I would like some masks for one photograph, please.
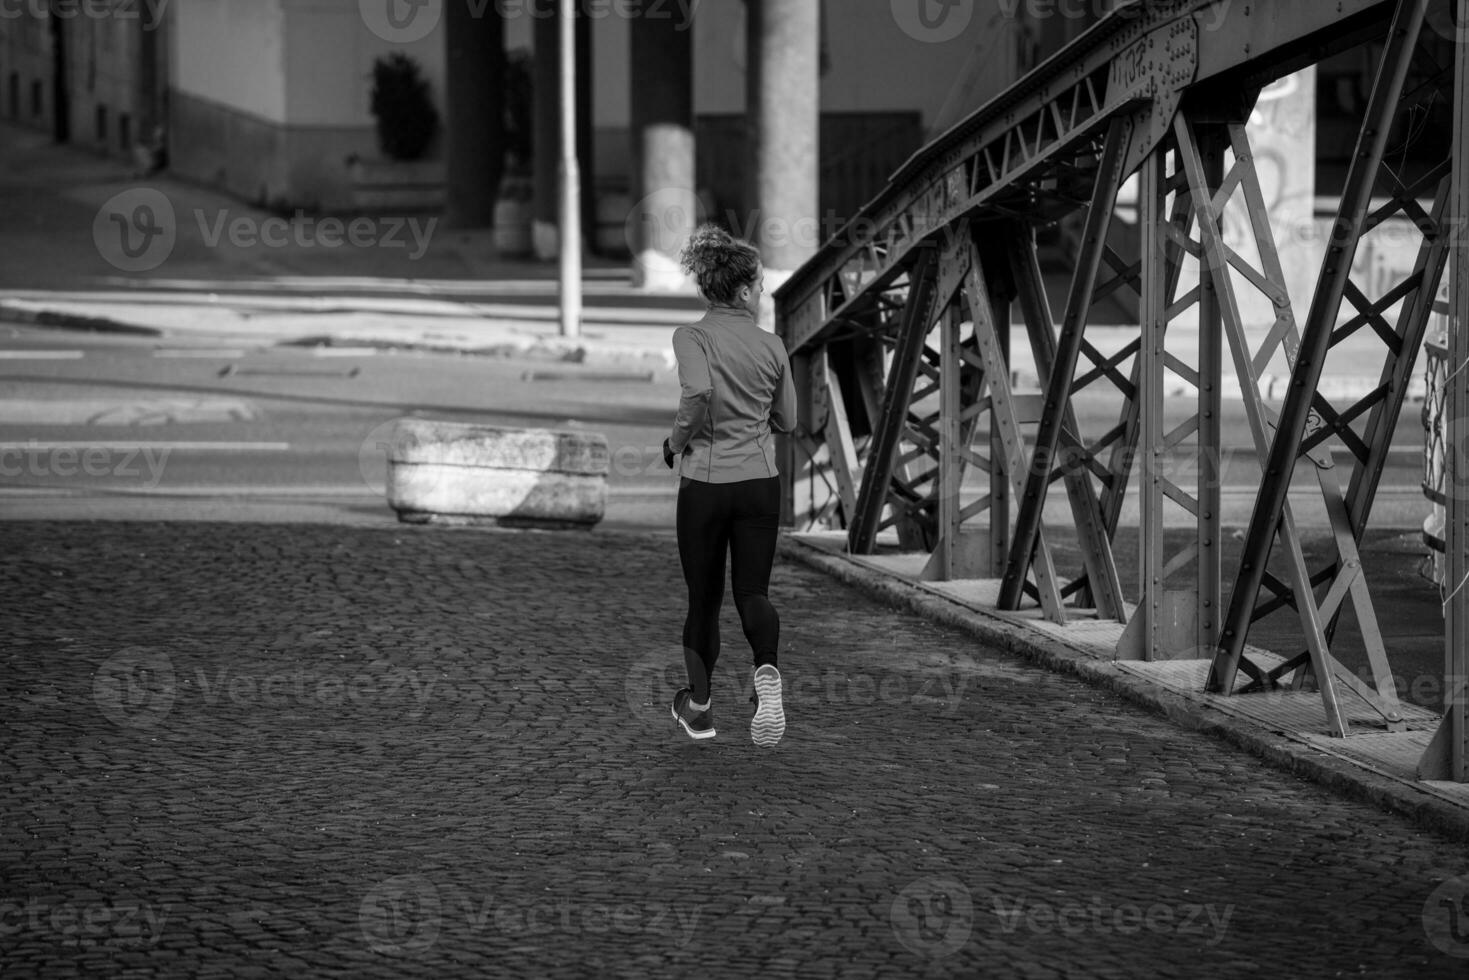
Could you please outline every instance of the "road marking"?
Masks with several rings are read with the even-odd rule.
[[[322,346],[311,348],[311,356],[327,358],[334,357],[358,357],[375,356],[378,352],[378,348],[364,347],[344,347],[338,348]]]
[[[0,352],[0,360],[76,360],[85,358],[85,352],[68,350],[57,351],[37,350],[5,350]]]
[[[153,352],[153,356],[157,358],[236,358],[246,356],[247,351],[240,349],[160,349]]]
[[[260,415],[251,402],[240,398],[195,397],[191,398],[160,398],[129,400],[113,398],[31,399],[0,399],[0,421],[8,425],[82,425],[127,427],[183,423],[224,423],[253,421]]]
[[[124,441],[68,441],[31,439],[23,442],[13,441],[0,442],[0,452],[27,451],[40,452],[101,450],[108,451],[228,452],[264,452],[273,453],[290,452],[291,444],[283,442],[225,442],[140,440]]]

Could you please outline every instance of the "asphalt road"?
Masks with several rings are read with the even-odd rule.
[[[167,515],[180,509],[228,518],[231,510],[299,504],[335,520],[392,520],[383,496],[384,445],[391,420],[408,415],[513,426],[593,429],[606,435],[612,452],[608,522],[635,527],[668,527],[675,485],[658,453],[678,396],[676,379],[668,372],[609,371],[572,364],[406,351],[237,346],[7,327],[0,336],[0,492],[12,516],[104,516],[115,513]],[[1374,526],[1417,528],[1427,513],[1421,493],[1422,436],[1415,405],[1401,418],[1393,455],[1374,514]],[[1260,478],[1242,412],[1237,404],[1226,409],[1224,477],[1225,524],[1247,524]],[[1077,405],[1084,431],[1098,433],[1116,421],[1114,405],[1085,400]],[[1305,527],[1324,522],[1310,478],[1297,481],[1297,517]],[[1066,521],[1065,501],[1056,493],[1057,519]],[[1180,456],[1176,476],[1184,480],[1190,464]],[[1169,404],[1176,421],[1188,406]]]

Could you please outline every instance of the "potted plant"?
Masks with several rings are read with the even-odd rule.
[[[383,153],[391,159],[405,161],[417,160],[424,155],[437,132],[439,119],[429,94],[429,87],[416,61],[399,51],[374,61],[371,111],[376,119],[379,144]]]

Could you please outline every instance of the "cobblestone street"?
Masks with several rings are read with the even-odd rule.
[[[0,976],[227,976],[724,976],[1465,977],[1469,957],[1469,854],[1399,819],[1285,775],[1216,740],[1184,732],[1113,697],[872,601],[806,568],[778,563],[771,593],[781,616],[788,733],[773,752],[750,744],[749,657],[731,603],[726,605],[723,659],[713,695],[718,738],[696,745],[677,731],[666,706],[681,677],[682,580],[672,537],[653,534],[210,525],[4,524],[0,584],[4,591],[3,800]]]

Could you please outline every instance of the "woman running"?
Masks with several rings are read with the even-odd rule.
[[[784,343],[758,326],[763,270],[756,247],[710,224],[696,229],[682,252],[682,269],[692,275],[709,308],[702,319],[673,333],[682,395],[672,433],[662,446],[666,464],[681,474],[676,521],[679,552],[688,591],[688,611],[683,630],[683,648],[689,686],[676,693],[671,713],[688,735],[698,740],[716,736],[711,703],[711,681],[721,646],[718,621],[724,595],[726,557],[730,562],[734,601],[753,654],[756,710],[750,732],[756,745],[775,746],[785,733],[781,678],[778,667],[779,618],[767,595],[779,531],[780,497],[774,432],[792,432],[797,422],[794,385]]]

